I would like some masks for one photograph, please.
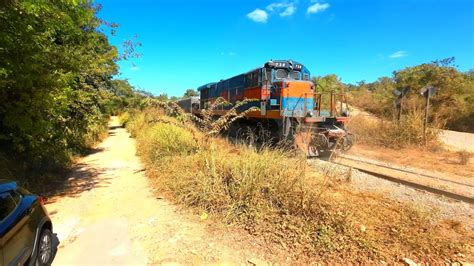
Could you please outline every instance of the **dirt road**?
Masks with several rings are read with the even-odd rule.
[[[448,130],[443,130],[440,135],[440,140],[446,145],[448,149],[456,151],[463,151],[473,152],[474,154],[474,134],[465,132],[460,132]]]
[[[93,153],[79,161],[69,179],[69,190],[61,195],[51,199],[46,206],[52,217],[54,229],[58,236],[60,244],[53,264],[100,265],[123,264],[143,265],[153,263],[226,263],[239,264],[258,259],[254,254],[255,247],[242,248],[243,244],[231,234],[215,234],[206,229],[206,222],[200,220],[198,216],[182,213],[174,206],[165,200],[155,196],[148,185],[148,180],[145,176],[143,166],[135,154],[135,142],[124,129],[118,127],[117,118],[111,121],[110,136]]]

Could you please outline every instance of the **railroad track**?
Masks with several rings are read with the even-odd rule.
[[[393,166],[385,165],[379,162],[369,160],[362,158],[339,154],[331,158],[331,162],[345,166],[354,168],[358,170],[383,179],[405,185],[417,189],[426,191],[456,200],[465,202],[470,204],[474,204],[474,182],[464,182],[447,178],[442,176],[418,172],[410,169],[405,169]]]

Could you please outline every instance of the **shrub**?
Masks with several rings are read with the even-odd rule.
[[[146,161],[151,162],[159,161],[168,156],[176,156],[189,154],[197,149],[197,145],[193,138],[192,134],[185,130],[174,125],[162,123],[158,123],[143,130],[138,135],[138,153],[143,155]]]
[[[408,146],[434,146],[438,145],[438,139],[439,129],[430,124],[426,131],[426,135],[424,135],[423,129],[424,117],[422,112],[414,110],[405,115],[404,115],[400,121],[388,121],[372,117],[356,116],[351,118],[350,122],[348,123],[347,128],[354,134],[356,141],[368,144],[383,146],[391,148],[400,148]]]
[[[124,112],[119,115],[119,121],[122,127],[126,127],[127,124],[130,120],[130,113],[127,111],[128,112]]]

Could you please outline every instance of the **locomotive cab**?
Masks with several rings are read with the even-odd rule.
[[[314,93],[315,86],[310,80],[310,72],[301,64],[290,60],[288,61],[268,61],[262,69],[262,73],[264,76],[264,83],[262,87],[267,91],[266,94],[267,98],[262,99],[267,101],[266,105],[268,106],[269,110],[279,110],[281,115],[285,117],[300,117],[313,116],[315,108]]]

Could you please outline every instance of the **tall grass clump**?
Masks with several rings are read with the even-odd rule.
[[[437,261],[452,257],[458,252],[464,252],[472,236],[464,239],[455,233],[446,234],[442,225],[433,224],[427,215],[409,206],[394,202],[377,195],[355,192],[349,187],[332,179],[326,174],[313,171],[307,167],[306,158],[283,149],[251,148],[244,145],[233,145],[220,138],[206,136],[204,132],[198,133],[188,130],[195,125],[183,125],[179,119],[169,117],[152,108],[133,115],[127,124],[137,137],[137,149],[147,166],[147,172],[155,188],[177,202],[187,206],[199,213],[206,212],[210,217],[228,224],[243,228],[251,234],[263,238],[271,249],[282,249],[294,259],[305,261],[316,260],[342,262],[396,262],[403,257],[428,261]],[[207,141],[199,141],[205,137]]]
[[[119,116],[119,122],[122,127],[126,127],[128,122],[130,121],[131,117],[131,115],[129,111],[124,111],[126,112],[122,112]]]
[[[171,124],[159,123],[145,129],[137,135],[138,144],[137,145],[139,155],[142,154],[145,161],[152,163],[153,162],[161,160],[161,158],[169,156],[177,156],[189,154],[197,149],[197,144],[193,138],[192,134],[184,129]]]
[[[433,147],[439,144],[438,137],[440,131],[437,126],[430,124],[426,130],[426,134],[424,134],[424,114],[420,111],[413,110],[402,117],[400,121],[389,121],[371,117],[358,116],[352,117],[347,126],[349,130],[353,133],[357,141],[365,144],[382,146],[392,148],[401,148],[409,146],[416,146],[420,147],[427,146]]]

